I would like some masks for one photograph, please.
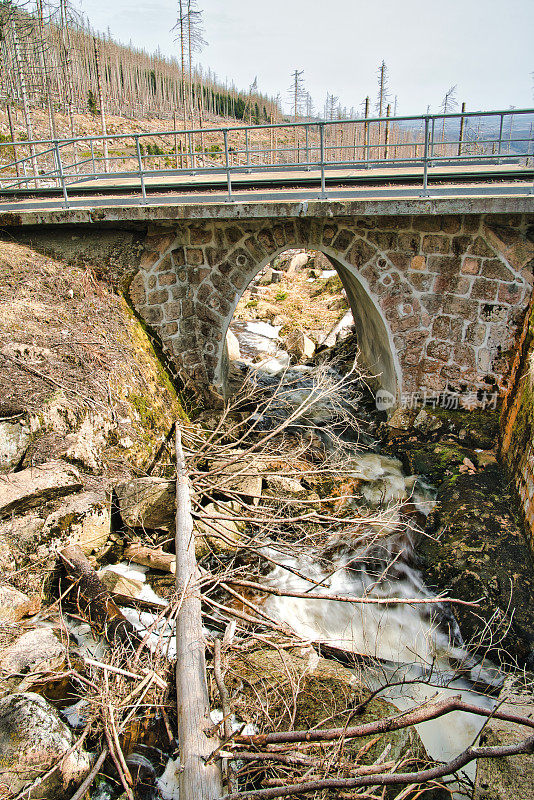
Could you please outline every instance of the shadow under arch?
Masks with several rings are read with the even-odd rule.
[[[395,349],[392,334],[381,308],[375,301],[364,277],[360,275],[355,267],[349,263],[333,249],[324,245],[320,247],[307,248],[324,253],[332,263],[338,274],[345,290],[348,303],[352,312],[360,350],[361,363],[370,376],[370,383],[391,393],[398,403],[402,385],[402,376],[400,364]],[[290,248],[286,245],[274,250],[250,269],[243,289],[235,298],[229,313],[225,317],[223,328],[223,345],[214,375],[213,387],[225,397],[228,368],[228,357],[225,338],[239,300],[248,286],[258,273],[278,256]]]

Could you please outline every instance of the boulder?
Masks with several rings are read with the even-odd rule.
[[[244,522],[238,522],[225,518],[234,515],[241,515],[242,509],[238,502],[220,503],[211,503],[203,509],[204,513],[210,517],[206,520],[196,519],[194,523],[195,531],[197,537],[195,549],[197,558],[201,558],[212,551],[220,554],[235,552],[238,548],[242,533],[245,527]]]
[[[7,584],[0,585],[0,623],[11,623],[20,621],[23,617],[37,613],[41,606],[41,602],[38,596],[29,597],[22,592]]]
[[[135,579],[129,578],[119,573],[115,572],[111,569],[107,569],[99,573],[100,579],[104,585],[111,593],[124,595],[135,599],[140,595],[143,589],[143,582]]]
[[[72,497],[67,500],[54,512],[46,518],[43,531],[44,535],[67,537],[71,543],[79,544],[85,555],[100,551],[105,545],[110,535],[111,529],[110,501],[106,497],[104,493],[86,492]]]
[[[257,505],[261,497],[262,491],[262,474],[264,462],[253,455],[247,455],[247,461],[241,458],[244,451],[237,449],[227,452],[224,459],[211,462],[209,468],[217,471],[217,490],[223,494],[227,492],[241,496],[247,501]]]
[[[67,460],[79,465],[90,472],[98,472],[102,466],[101,455],[106,444],[106,440],[111,428],[111,423],[100,414],[88,414],[83,421],[78,431],[67,436],[65,442],[67,446],[64,455]]]
[[[227,348],[228,358],[231,361],[239,360],[241,356],[239,341],[237,337],[232,330],[228,329],[226,335],[226,344]]]
[[[0,473],[12,471],[19,464],[30,441],[30,432],[28,426],[23,422],[0,421]]]
[[[60,641],[51,628],[47,627],[40,627],[25,633],[17,639],[5,650],[0,658],[0,673],[6,677],[16,674],[36,672],[50,672],[60,667],[66,658],[67,650],[65,645]]]
[[[0,482],[0,518],[9,516],[14,513],[20,513],[49,500],[62,497],[80,490],[83,486],[79,473],[75,467],[58,460],[50,462],[7,475]]]
[[[242,651],[232,650],[228,655],[227,685],[232,697],[232,709],[238,718],[256,725],[260,731],[292,728],[302,730],[343,726],[347,724],[347,709],[354,709],[369,693],[353,672],[334,661],[322,658],[311,648],[295,648],[291,651],[266,647]],[[359,764],[371,763],[390,745],[387,760],[398,760],[410,754],[413,759],[426,761],[426,752],[414,727],[383,734],[379,739],[371,736],[345,741],[343,747],[344,758],[349,761],[365,746],[370,746]],[[398,715],[398,709],[382,699],[372,699],[362,711],[350,714],[350,725],[364,724],[383,717]],[[310,755],[320,752],[321,744],[316,744],[305,751]]]
[[[496,759],[482,759],[478,761],[473,800],[509,800],[513,798],[524,800],[534,800],[534,756],[517,755]],[[490,719],[483,729],[480,740],[482,746],[502,746],[514,744],[532,734],[533,729],[496,719]],[[503,702],[499,706],[500,711],[532,718],[534,714],[534,697],[515,691],[507,679],[500,697]]]
[[[306,252],[295,253],[291,259],[287,267],[286,272],[287,275],[290,276],[300,271],[306,267],[309,261],[310,255]]]
[[[315,350],[315,344],[303,331],[299,330],[292,331],[285,337],[284,344],[285,349],[298,360],[311,358],[314,354]]]
[[[269,493],[273,493],[275,497],[294,496],[301,496],[306,495],[307,491],[298,479],[293,478],[281,475],[266,475],[265,479]]]
[[[176,503],[175,481],[146,477],[119,484],[115,488],[119,509],[123,522],[131,528],[163,529],[168,530],[175,525]]]
[[[54,708],[41,696],[29,692],[8,695],[0,700],[0,762],[2,787],[6,788],[9,796],[14,796],[30,785],[35,779],[49,771],[59,761],[59,767],[24,797],[46,800],[66,800],[87,775],[91,766],[91,756],[80,747],[68,753],[74,743],[73,735]]]

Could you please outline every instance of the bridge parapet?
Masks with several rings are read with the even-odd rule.
[[[338,270],[353,311],[363,359],[368,368],[397,399],[414,392],[471,391],[506,390],[513,345],[532,291],[534,255],[534,218],[530,214],[413,215],[392,216],[364,215],[291,219],[239,219],[187,220],[155,227],[148,232],[139,271],[130,284],[130,296],[139,313],[156,332],[186,382],[200,391],[211,387],[224,392],[225,370],[225,334],[240,296],[259,270],[286,248],[306,248],[325,252]]]

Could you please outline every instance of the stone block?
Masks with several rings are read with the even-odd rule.
[[[35,614],[40,610],[41,602],[38,596],[29,597],[22,592],[7,584],[0,584],[0,624],[15,623],[23,619],[23,617]]]
[[[382,251],[386,251],[396,249],[398,244],[398,237],[397,233],[388,231],[370,231],[367,237],[369,241],[373,243],[376,247]]]
[[[451,346],[449,343],[440,341],[430,341],[427,346],[427,355],[431,358],[438,359],[446,363],[449,360],[451,352]]]
[[[176,513],[175,502],[175,482],[157,478],[146,477],[119,484],[114,487],[120,514],[124,523],[130,528],[167,529],[173,528]]]
[[[509,284],[504,284],[499,287],[497,300],[501,302],[507,303],[511,305],[515,305],[521,302],[524,289],[524,287],[517,283],[513,283]]]
[[[149,293],[148,296],[147,301],[149,305],[154,305],[154,306],[166,303],[169,298],[169,292],[165,289],[161,289],[159,290],[155,290]]]
[[[450,250],[450,240],[445,236],[428,234],[423,237],[422,248],[423,252],[431,254],[435,253],[442,254],[447,254]]]
[[[9,472],[17,467],[23,456],[30,442],[30,429],[24,420],[0,420],[0,473]]]
[[[244,237],[244,233],[239,226],[233,224],[226,227],[225,231],[225,235],[228,242],[232,246],[238,242]]]
[[[158,274],[158,283],[160,287],[172,286],[177,283],[177,275],[173,272],[166,272]]]
[[[479,256],[488,258],[487,257],[491,258],[495,256],[495,252],[494,251],[481,236],[477,236],[468,250],[470,254]]]
[[[450,335],[451,324],[450,317],[441,315],[437,316],[433,323],[432,328],[432,336],[438,339],[448,339]]]
[[[496,299],[498,288],[498,283],[492,280],[488,280],[484,278],[475,278],[471,292],[471,296],[473,299],[486,300],[490,301]]]
[[[336,250],[341,253],[345,253],[353,242],[355,235],[353,232],[346,229],[341,229],[338,233],[332,243],[332,247]]]
[[[170,254],[174,267],[178,267],[186,265],[185,252],[184,247],[179,247],[172,250]]]
[[[471,323],[467,328],[464,335],[465,341],[477,347],[481,346],[484,342],[486,338],[487,328],[484,323],[477,322],[475,323]]]
[[[461,271],[462,273],[472,275],[476,275],[480,273],[481,265],[481,260],[477,258],[469,257],[465,257],[462,262]]]
[[[426,270],[426,258],[421,255],[417,255],[412,258],[410,264],[412,270],[422,271]]]
[[[376,250],[368,245],[363,239],[358,239],[354,244],[349,253],[348,258],[349,262],[358,269],[360,269],[375,255]]]
[[[460,230],[461,224],[461,217],[457,215],[446,215],[441,217],[441,221],[440,230],[446,233],[452,234],[456,233]]]
[[[146,302],[146,295],[144,279],[142,273],[138,271],[132,280],[128,289],[128,293],[131,301],[136,307]]]
[[[89,772],[92,761],[90,755],[83,748],[74,746],[74,737],[70,729],[61,719],[57,711],[40,695],[30,692],[23,693],[19,692],[0,698],[0,752],[2,756],[2,785],[9,797],[20,794],[40,776],[44,778],[38,785],[38,791],[27,795],[45,800],[65,800],[73,795],[77,787]]]
[[[482,262],[481,275],[487,278],[508,282],[513,281],[515,277],[511,270],[507,267],[498,259],[487,259]]]
[[[191,245],[196,245],[209,244],[213,238],[213,227],[206,225],[202,226],[194,226],[189,229],[189,240]]]
[[[149,276],[146,284],[149,290],[154,290],[157,286],[157,276],[153,274]]]
[[[421,238],[420,234],[411,232],[405,233],[400,232],[398,238],[398,249],[408,251],[415,253],[419,252]]]
[[[462,228],[465,233],[472,234],[476,233],[480,227],[481,219],[480,215],[464,215],[462,219]]]
[[[441,228],[441,220],[439,216],[425,215],[418,215],[413,217],[413,221],[412,226],[415,231],[428,232],[438,232]]]
[[[411,284],[417,291],[422,292],[428,292],[432,286],[433,276],[426,274],[418,272],[408,272],[408,278]]]
[[[188,247],[185,254],[186,259],[186,263],[192,266],[201,266],[204,262],[204,255],[202,249],[198,248]]]

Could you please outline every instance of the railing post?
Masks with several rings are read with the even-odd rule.
[[[139,135],[135,135],[135,139],[139,170],[139,174],[142,196],[142,203],[146,204],[147,200],[145,183],[144,176],[142,156],[141,151],[139,139]]]
[[[432,124],[430,137],[431,141],[430,148],[430,160],[432,161],[434,154],[435,131],[435,119],[433,116],[432,120]],[[425,119],[425,125],[427,125],[426,118]],[[426,126],[425,128],[425,132],[427,130]]]
[[[58,141],[54,139],[54,149],[55,153],[56,165],[59,177],[62,190],[63,191],[64,205],[65,208],[69,208],[69,201],[68,197],[66,184]]]
[[[95,159],[94,146],[94,142],[91,138],[90,143],[91,157],[93,170],[93,174],[96,174],[96,166]]]
[[[424,153],[423,158],[424,162],[423,185],[423,190],[421,194],[422,197],[426,197],[429,196],[428,187],[428,163],[429,161],[428,156],[429,134],[429,117],[425,115],[424,119],[425,123],[424,144]]]
[[[498,153],[499,157],[501,155],[502,147],[502,138],[504,123],[504,114],[501,114],[500,117],[499,139],[498,144]],[[501,163],[501,159],[499,158],[497,163],[499,164]]]
[[[249,143],[248,128],[245,128],[245,151],[246,165],[248,168],[249,164]]]
[[[389,126],[389,118],[391,114],[391,106],[392,105],[388,104],[386,112],[386,117],[387,117],[385,129],[384,160],[387,160],[388,156],[389,134],[390,129]]]
[[[462,109],[462,114],[460,124],[459,140],[458,149],[458,156],[461,156],[462,152],[463,137],[464,135],[465,118],[463,115],[466,109],[466,103],[463,101],[461,111]]]
[[[223,133],[224,139],[225,157],[227,177],[227,181],[228,201],[231,202],[232,200],[232,194],[231,173],[230,162],[229,158],[228,135],[228,130],[224,128]]]
[[[306,161],[308,171],[310,169],[309,164],[309,129],[308,125],[306,125],[305,130],[305,139]]]
[[[193,151],[193,143],[192,132],[188,131],[188,138],[190,157],[190,161],[191,169],[195,169],[196,164],[195,163],[195,159]]]
[[[325,159],[324,136],[324,123],[319,123],[320,145],[320,158],[321,180],[321,197],[322,199],[326,198],[325,173]]]

